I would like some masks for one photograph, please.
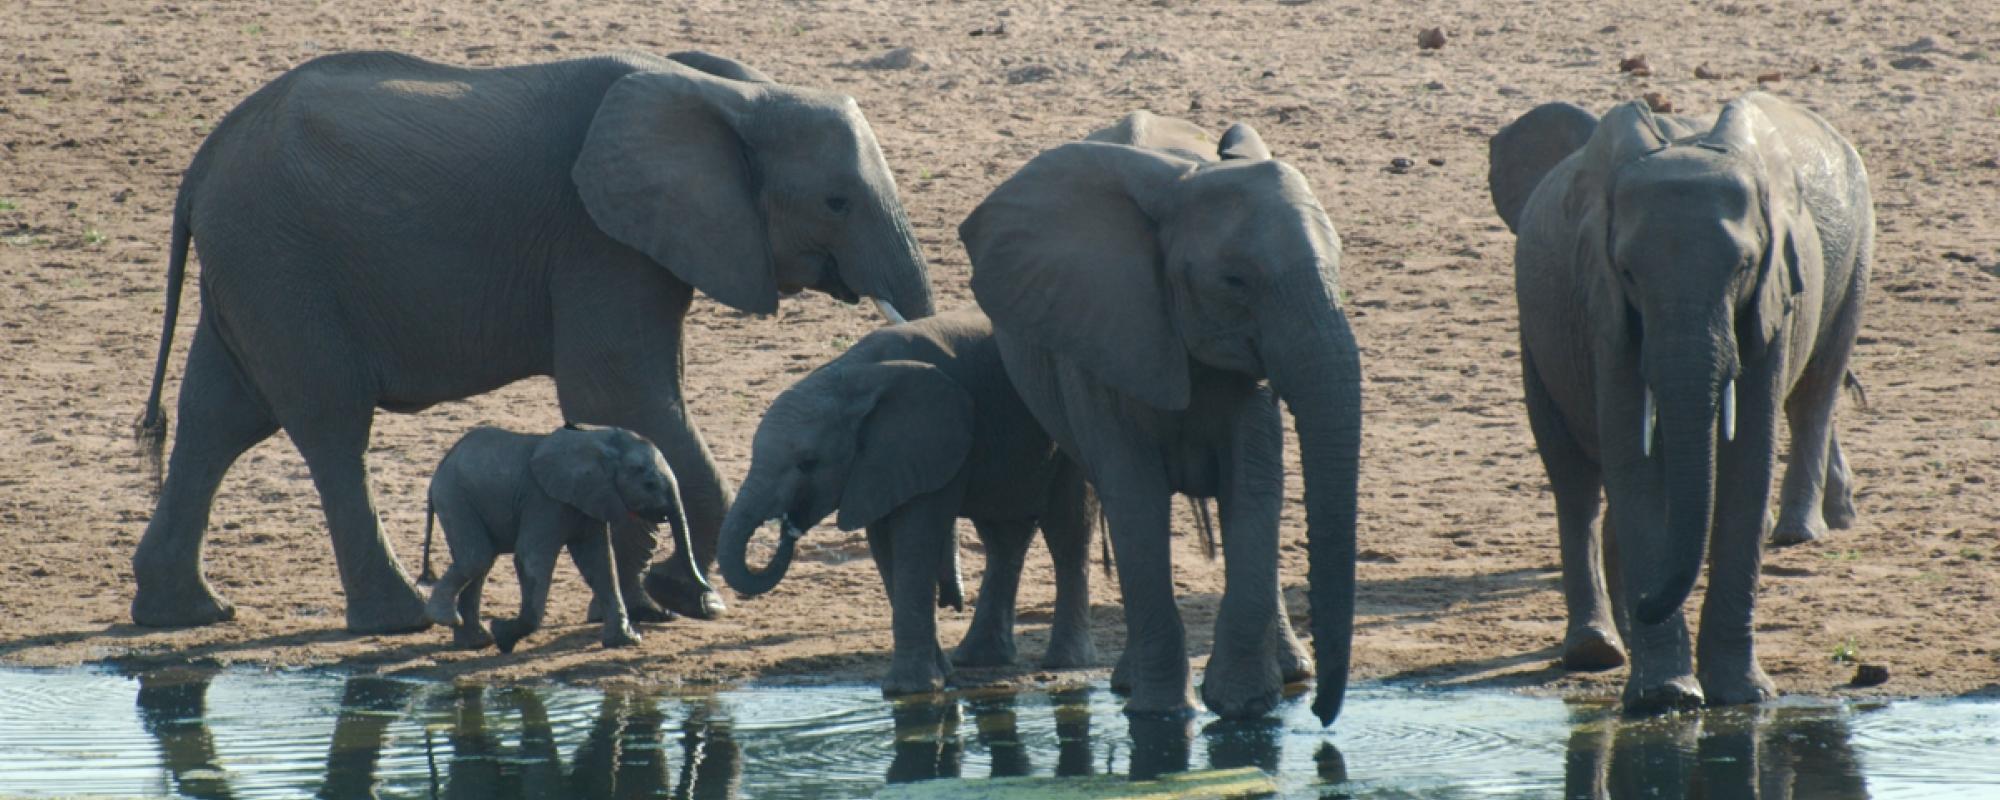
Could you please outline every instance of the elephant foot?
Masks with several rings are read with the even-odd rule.
[[[675,614],[701,620],[715,620],[725,616],[727,607],[721,596],[712,589],[670,572],[666,568],[671,561],[656,564],[649,568],[643,580],[644,592],[658,605]]]
[[[1851,529],[1858,515],[1851,494],[1840,496],[1829,493],[1823,502],[1822,513],[1827,527],[1836,530],[1844,530]]]
[[[1130,652],[1129,648],[1122,655],[1115,665],[1109,680],[1110,689],[1113,693],[1123,696],[1130,696],[1133,690],[1132,669],[1130,665]]]
[[[1648,683],[1636,679],[1628,681],[1621,699],[1624,713],[1629,716],[1647,716],[1698,709],[1704,705],[1703,691],[1692,676],[1684,675],[1665,681]]]
[[[611,649],[634,646],[641,643],[642,637],[628,625],[614,631],[608,631],[601,639],[601,643],[604,648]]]
[[[1169,685],[1157,687],[1135,687],[1125,703],[1124,712],[1131,717],[1145,717],[1159,719],[1190,719],[1198,714],[1191,692],[1185,684],[1176,689]]]
[[[231,621],[236,617],[236,611],[233,605],[213,592],[204,579],[197,578],[191,583],[183,583],[187,588],[172,592],[159,589],[148,589],[146,581],[141,581],[131,607],[131,615],[134,623],[141,626],[166,628],[203,626]]]
[[[412,585],[399,578],[393,585],[382,591],[349,591],[346,613],[346,629],[353,634],[381,634],[415,632],[431,627],[432,619],[427,612],[425,602]]]
[[[951,657],[951,664],[964,667],[990,667],[1010,665],[1016,662],[1017,650],[1011,637],[994,634],[982,635],[975,632],[969,634],[954,650]]]
[[[1052,636],[1050,643],[1038,666],[1044,669],[1073,669],[1089,667],[1097,662],[1097,655],[1093,644],[1087,633],[1079,634],[1075,633],[1065,634],[1059,633]]]
[[[1593,672],[1613,669],[1624,665],[1626,660],[1620,638],[1607,626],[1593,624],[1570,629],[1564,640],[1561,661],[1562,668],[1570,671]]]
[[[942,691],[949,676],[948,665],[939,649],[932,645],[927,652],[912,653],[902,650],[897,651],[892,660],[892,667],[882,683],[882,693],[888,697],[921,694],[930,694]]]
[[[428,620],[436,625],[459,629],[465,626],[465,622],[459,614],[456,597],[450,597],[441,592],[434,592],[430,600],[425,607],[425,613]]]
[[[1223,660],[1212,656],[1200,687],[1201,699],[1210,711],[1225,719],[1239,720],[1260,718],[1268,714],[1280,701],[1284,684],[1276,660],[1261,652],[1254,657]]]
[[[467,625],[453,627],[453,646],[462,649],[475,650],[482,649],[495,643],[495,638],[485,627],[475,623]]]
[[[503,654],[512,652],[519,641],[533,630],[517,620],[499,620],[493,623],[492,632],[494,643]]]
[[[1700,684],[1710,706],[1720,706],[1756,704],[1775,699],[1778,695],[1775,684],[1759,666],[1752,664],[1748,670],[1731,670],[1724,674],[1701,673]]]
[[[1799,520],[1790,515],[1783,515],[1772,532],[1769,540],[1772,547],[1784,547],[1811,542],[1824,538],[1827,534],[1827,522],[1817,513],[1812,513],[1807,519]]]
[[[1314,677],[1316,673],[1316,666],[1311,656],[1295,637],[1279,637],[1275,655],[1282,682],[1287,685],[1302,683]]]
[[[642,593],[637,597],[644,597],[643,604],[635,604],[636,597],[628,596],[624,598],[629,619],[637,623],[662,623],[671,621],[679,616],[660,606]],[[605,619],[601,603],[594,598],[587,607],[586,622],[591,624],[600,623]]]

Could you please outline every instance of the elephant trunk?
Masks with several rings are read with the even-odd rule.
[[[771,489],[753,476],[738,494],[723,522],[719,539],[718,568],[729,585],[738,593],[747,596],[760,595],[773,589],[787,573],[794,554],[797,537],[786,522],[786,529],[770,562],[761,571],[753,571],[748,564],[747,549],[750,538],[767,520],[780,515],[779,505],[771,501]]]
[[[879,244],[879,249],[865,257],[857,266],[870,275],[866,280],[850,283],[873,300],[891,324],[931,317],[935,312],[927,270],[921,247],[910,226],[905,212],[893,206],[883,209],[889,229]]]
[[[1657,576],[1637,584],[1640,591],[1635,609],[1639,624],[1658,625],[1678,611],[1692,591],[1705,560],[1713,520],[1718,416],[1724,409],[1721,395],[1727,379],[1715,345],[1705,340],[1688,346],[1667,349],[1675,355],[1663,363],[1655,389],[1658,442],[1652,446],[1653,457],[1661,458],[1666,533],[1652,556],[1636,553],[1661,571]]]
[[[1296,330],[1265,339],[1275,345],[1267,348],[1266,364],[1273,386],[1289,407],[1299,436],[1307,508],[1311,629],[1319,682],[1312,708],[1323,724],[1331,724],[1340,712],[1349,675],[1354,617],[1358,463],[1361,433],[1361,374],[1357,346],[1343,312],[1325,306],[1291,318],[1312,320],[1314,329],[1301,336]]]

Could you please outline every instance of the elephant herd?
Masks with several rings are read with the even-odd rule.
[[[714,566],[744,596],[774,590],[805,531],[832,516],[842,530],[863,529],[894,609],[889,693],[935,691],[958,665],[1013,661],[1013,603],[1024,554],[1038,527],[1056,560],[1057,602],[1047,666],[1092,665],[1087,561],[1094,519],[1102,518],[1124,605],[1127,640],[1112,680],[1134,714],[1186,715],[1196,700],[1168,552],[1172,496],[1214,500],[1227,580],[1199,699],[1224,718],[1263,717],[1289,684],[1319,674],[1314,713],[1329,725],[1341,710],[1353,636],[1362,378],[1355,336],[1341,307],[1339,236],[1305,180],[1241,123],[1217,137],[1189,123],[1137,111],[1077,142],[1052,144],[997,187],[959,225],[978,308],[937,314],[923,257],[878,144],[852,98],[775,83],[756,69],[711,54],[629,55],[475,70],[374,51],[317,58],[275,79],[225,116],[192,159],[174,207],[164,336],[139,434],[157,459],[167,436],[160,396],[191,242],[201,248],[201,302],[156,511],[134,555],[133,620],[145,626],[205,625],[234,618],[202,573],[202,544],[216,487],[238,455],[282,428],[299,448],[323,503],[353,632],[401,632],[450,623],[461,645],[484,646],[477,590],[496,554],[515,551],[524,614],[493,626],[504,649],[539,623],[556,552],[567,545],[594,590],[608,645],[636,639],[627,621],[721,617],[725,604],[703,577]],[[1857,153],[1817,115],[1754,93],[1707,119],[1657,115],[1635,102],[1599,116],[1560,102],[1530,110],[1490,141],[1493,206],[1514,233],[1527,415],[1556,496],[1569,625],[1562,658],[1576,670],[1632,665],[1623,702],[1631,713],[1771,698],[1750,635],[1761,549],[1853,524],[1853,488],[1831,421],[1866,293],[1874,216]],[[758,426],[743,488],[732,494],[683,402],[684,320],[696,290],[743,313],[765,314],[806,288],[852,303],[868,297],[891,322],[785,391]],[[552,376],[566,427],[545,437],[476,430],[445,460],[430,493],[454,559],[427,606],[387,546],[369,489],[365,459],[374,410],[410,413],[537,375]],[[1283,402],[1297,431],[1304,479],[1312,650],[1296,637],[1283,609],[1278,557],[1283,499]],[[972,520],[989,556],[971,631],[949,658],[936,642],[935,606],[962,605],[953,526]],[[1774,527],[1766,524],[1780,410],[1789,418],[1791,455]],[[1692,645],[1680,610],[1705,562],[1710,567],[1698,642]],[[747,563],[752,534],[774,520],[783,533],[768,567]],[[678,536],[674,555],[650,565],[659,520]]]

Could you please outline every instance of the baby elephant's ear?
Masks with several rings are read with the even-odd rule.
[[[548,435],[535,449],[530,459],[530,470],[541,489],[555,500],[571,506],[600,521],[611,522],[624,519],[630,514],[614,484],[615,452],[609,445],[604,432],[562,428]]]
[[[914,361],[888,361],[859,370],[853,379],[866,383],[860,391],[870,404],[858,426],[856,449],[841,500],[838,527],[851,531],[873,523],[919,495],[939,489],[958,474],[972,445],[974,419],[973,400],[962,387],[934,366]]]

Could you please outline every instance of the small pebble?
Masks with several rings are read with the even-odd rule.
[[[1411,159],[1403,157],[1396,157],[1391,160],[1388,171],[1397,174],[1404,174],[1409,172],[1413,168],[1414,163]]]
[[[1417,41],[1420,48],[1432,50],[1441,49],[1448,41],[1448,35],[1440,27],[1432,27],[1419,33]]]
[[[1783,73],[1774,71],[1760,74],[1756,77],[1756,81],[1760,84],[1776,83],[1783,80]]]
[[[1431,157],[1426,160],[1431,166],[1438,167],[1442,167],[1446,165],[1446,159],[1442,157]]]
[[[1652,75],[1652,70],[1646,56],[1638,55],[1622,59],[1619,63],[1620,72],[1628,73],[1636,77],[1643,77]]]
[[[1644,100],[1652,111],[1659,113],[1672,113],[1674,109],[1673,103],[1660,92],[1650,92],[1643,95]]]
[[[1726,77],[1721,73],[1710,69],[1708,65],[1705,63],[1696,67],[1694,71],[1694,76],[1699,79],[1708,80],[1718,80]]]

